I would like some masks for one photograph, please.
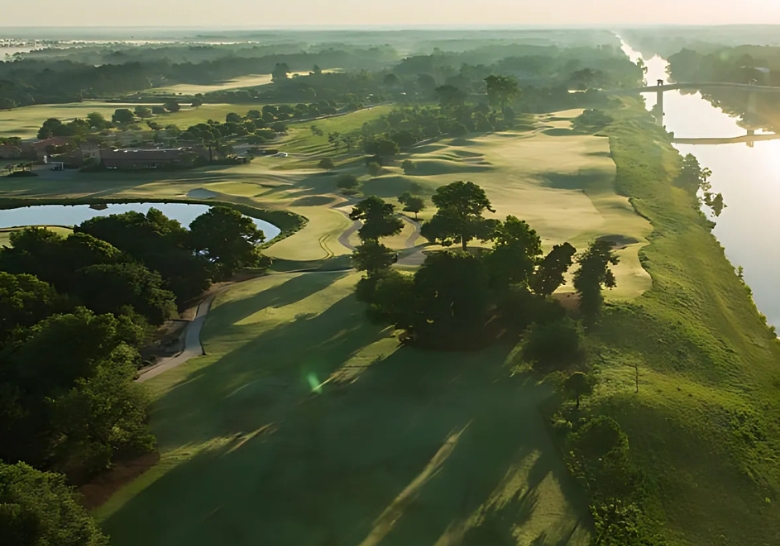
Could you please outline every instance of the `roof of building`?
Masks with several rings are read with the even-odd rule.
[[[178,160],[188,151],[182,148],[175,149],[107,149],[101,150],[101,158],[105,160],[150,161]]]
[[[37,150],[45,150],[46,147],[50,146],[62,146],[73,142],[73,139],[70,137],[51,137],[51,138],[42,140],[32,143],[32,146]]]

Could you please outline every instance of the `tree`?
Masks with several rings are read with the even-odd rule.
[[[112,116],[112,121],[115,123],[131,123],[135,121],[135,116],[131,110],[127,109],[117,109]]]
[[[414,175],[417,171],[417,167],[415,163],[408,159],[403,161],[402,166],[405,175]]]
[[[238,268],[257,266],[260,256],[257,246],[265,240],[263,232],[259,230],[252,219],[229,207],[217,206],[195,219],[190,226],[190,235],[193,247],[197,252],[202,253],[217,268],[217,278],[228,279]]]
[[[109,541],[86,510],[78,501],[75,491],[67,485],[64,475],[48,472],[42,472],[24,463],[19,463],[12,465],[0,463],[0,531],[4,544],[19,546],[108,546]]]
[[[163,104],[164,109],[168,112],[174,113],[180,111],[181,107],[180,103],[175,99],[169,99]]]
[[[235,113],[228,113],[226,116],[226,123],[240,123],[244,120],[243,119],[239,114]]]
[[[43,320],[65,306],[64,299],[48,284],[31,275],[24,274],[14,275],[0,271],[0,346],[14,330],[20,327],[27,328]]]
[[[111,126],[111,122],[105,119],[102,113],[97,112],[93,112],[87,115],[87,121],[93,129],[98,130],[102,130],[107,128]]]
[[[152,106],[152,113],[155,115],[162,115],[167,113],[166,107],[162,106]]]
[[[335,150],[338,150],[338,148],[340,144],[340,133],[338,132],[333,132],[328,134],[328,142],[333,146]]]
[[[132,263],[100,264],[87,267],[76,272],[73,287],[72,294],[77,297],[89,308],[98,313],[107,313],[122,314],[128,305],[154,325],[161,325],[176,314],[175,294],[163,288],[163,281],[159,273],[150,271],[144,265]]]
[[[368,239],[356,248],[352,255],[352,262],[356,270],[361,271],[365,271],[369,278],[375,277],[390,268],[397,258],[394,251],[375,240]]]
[[[358,203],[353,209],[349,216],[354,221],[362,221],[363,225],[357,233],[362,241],[372,240],[377,242],[379,238],[395,235],[401,232],[403,228],[403,221],[395,216],[394,210],[394,206],[375,196],[371,196]]]
[[[542,372],[548,372],[562,369],[581,360],[583,356],[582,341],[582,334],[575,324],[567,319],[550,322],[533,324],[524,336],[524,341],[521,351],[523,359],[533,364],[535,369]]]
[[[314,124],[310,126],[310,130],[314,136],[320,137],[324,136],[324,132],[316,125],[314,125]],[[330,141],[332,145],[332,143],[329,138],[329,143]]]
[[[571,267],[576,250],[569,242],[559,245],[555,245],[549,254],[545,256],[535,273],[531,282],[531,287],[535,294],[546,297],[551,296],[559,287],[565,285],[565,280],[564,275]]]
[[[483,214],[486,209],[493,212],[490,202],[482,188],[472,182],[457,182],[438,188],[432,200],[439,210],[430,221],[424,224],[422,230],[422,236],[434,243],[439,242],[446,247],[456,243],[461,243],[463,251],[467,249],[467,243],[475,238],[486,241],[491,238],[496,222],[483,219]]]
[[[272,73],[272,81],[276,83],[288,80],[290,71],[289,66],[285,63],[277,63]]]
[[[144,119],[152,117],[152,112],[150,108],[143,106],[137,106],[134,110],[134,115],[140,118]]]
[[[494,249],[485,256],[486,267],[490,275],[493,286],[505,288],[512,284],[528,285],[542,254],[541,239],[536,232],[525,222],[513,216],[508,216],[504,222],[498,224],[494,231]]]
[[[331,170],[335,169],[335,165],[331,158],[323,158],[318,164],[319,168],[326,170]]]
[[[350,191],[354,191],[359,185],[359,181],[357,177],[351,174],[342,174],[336,179],[336,184],[339,189]]]
[[[203,104],[203,100],[199,98],[194,98],[191,103],[191,107],[194,108],[198,108],[202,106]]]
[[[423,198],[413,195],[409,192],[404,192],[398,199],[400,203],[404,205],[404,212],[413,212],[415,215],[415,220],[418,220],[418,213],[425,209],[425,202]]]
[[[576,409],[580,410],[580,402],[582,397],[592,394],[594,389],[592,378],[584,373],[580,372],[574,372],[566,379],[563,385],[563,388],[566,395],[576,400]]]
[[[485,79],[487,89],[488,99],[492,106],[504,108],[511,101],[520,96],[521,91],[517,83],[514,79],[504,76],[491,75]]]
[[[411,321],[411,330],[425,346],[449,346],[453,344],[472,346],[474,342],[481,339],[490,299],[487,275],[482,262],[478,257],[462,252],[445,251],[429,255],[414,277],[413,300],[413,311]]]
[[[380,135],[363,140],[364,151],[369,154],[381,157],[391,157],[397,155],[400,151],[398,144],[394,141],[386,136]]]
[[[312,75],[318,76],[322,74],[322,69],[316,64],[315,64],[312,71]]]
[[[592,242],[588,249],[576,258],[579,268],[574,275],[574,286],[580,298],[580,309],[587,323],[591,325],[596,321],[603,305],[602,287],[611,288],[616,287],[616,279],[609,266],[619,264],[619,258],[614,255],[611,242],[604,240]]]

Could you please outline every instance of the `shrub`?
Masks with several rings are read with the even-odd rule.
[[[542,324],[536,323],[527,332],[522,349],[522,356],[526,361],[531,362],[536,370],[546,373],[563,369],[580,361],[584,355],[582,344],[582,333],[575,323],[569,320],[561,320]]]
[[[335,165],[333,161],[329,158],[324,158],[318,163],[318,167],[325,170],[331,170],[335,168]]]
[[[415,163],[410,160],[405,160],[402,164],[402,168],[403,170],[406,175],[410,175],[415,174],[417,170],[416,165]]]
[[[351,174],[342,174],[336,179],[336,184],[339,189],[346,190],[354,190],[359,186],[359,181],[357,177]]]
[[[382,166],[378,163],[373,162],[368,164],[368,170],[369,172],[372,177],[376,177],[380,175],[382,171]]]

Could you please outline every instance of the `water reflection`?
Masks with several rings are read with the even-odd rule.
[[[773,235],[780,233],[780,139],[757,129],[745,128],[740,120],[730,116],[704,99],[700,93],[669,91],[664,94],[664,126],[675,135],[675,147],[683,154],[694,154],[703,166],[712,170],[712,192],[723,194],[727,206],[718,219],[714,233],[725,248],[727,256],[735,266],[744,266],[744,278],[752,288],[757,305],[773,325],[780,327],[780,291],[776,290],[775,279],[780,268],[780,254],[772,244]],[[647,70],[647,82],[668,81],[668,61],[656,56],[644,60]],[[634,62],[643,57],[624,42],[624,50]],[[658,101],[654,93],[644,94],[648,109],[653,109]],[[702,146],[702,139],[720,141],[718,146]],[[749,139],[751,129],[755,138]]]

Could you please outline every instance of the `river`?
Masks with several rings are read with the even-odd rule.
[[[753,291],[754,299],[760,311],[767,316],[769,323],[780,328],[780,292],[777,288],[777,281],[780,270],[780,251],[774,247],[774,236],[780,233],[780,141],[754,142],[753,148],[745,144],[693,145],[674,144],[681,154],[694,154],[703,166],[712,170],[711,180],[713,192],[723,194],[726,207],[718,218],[713,218],[717,225],[713,233],[724,247],[731,264],[744,267],[744,278]],[[665,126],[679,138],[724,138],[745,135],[747,131],[739,125],[738,119],[730,116],[703,98],[700,93],[684,94],[678,91],[671,91],[664,94]],[[668,80],[668,61],[656,56],[644,61],[647,68],[647,81],[652,85],[659,79]],[[623,41],[623,50],[634,62],[643,56]],[[656,104],[656,94],[645,94],[647,106],[651,110]]]

